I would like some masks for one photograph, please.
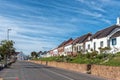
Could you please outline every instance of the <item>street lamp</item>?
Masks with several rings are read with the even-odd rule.
[[[7,41],[9,41],[9,33],[11,30],[12,29],[7,29]],[[8,62],[7,64],[8,56],[6,53],[5,61],[5,65],[7,68]],[[9,43],[8,46],[8,54],[10,52],[9,47]]]

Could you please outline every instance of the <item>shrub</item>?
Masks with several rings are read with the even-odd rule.
[[[91,57],[91,53],[87,53],[86,55],[85,53],[86,58],[90,59]]]
[[[97,57],[95,56],[99,53],[97,51],[93,51],[91,54],[91,58]]]
[[[96,51],[92,51],[91,53],[87,53],[86,56],[86,58],[91,59],[91,58],[95,58],[98,52]]]
[[[114,55],[116,56],[120,56],[120,52],[118,52]]]

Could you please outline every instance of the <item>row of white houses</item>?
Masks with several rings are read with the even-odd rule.
[[[94,34],[89,33],[81,36],[73,40],[71,37],[69,40],[63,42],[56,48],[52,50],[48,51],[48,52],[45,56],[47,55],[47,57],[61,55],[74,55],[78,54],[79,51],[82,51],[84,53],[94,51],[98,51],[96,52],[100,53],[100,48],[102,48],[109,47],[110,49],[109,53],[110,52],[111,53],[115,53],[120,51],[120,18],[117,18],[117,22],[116,24],[102,30],[98,31]]]

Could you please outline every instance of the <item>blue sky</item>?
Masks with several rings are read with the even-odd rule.
[[[32,51],[49,50],[54,48],[62,42],[70,38],[75,38],[85,34],[89,32],[95,33],[97,31],[110,26],[114,24],[116,24],[116,18],[120,16],[120,4],[119,6],[120,1],[118,0],[0,0],[0,36],[1,34],[0,40],[2,40],[6,39],[7,35],[7,29],[12,29],[9,34],[11,40],[15,41],[15,46],[17,51],[23,51],[23,53],[28,54]]]

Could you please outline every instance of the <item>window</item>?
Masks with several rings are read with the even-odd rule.
[[[100,42],[100,47],[103,47],[103,41]]]
[[[116,45],[117,43],[116,38],[113,38],[112,41],[112,45]]]
[[[77,50],[79,51],[79,46],[77,46]]]
[[[90,44],[88,44],[88,49],[90,49]]]
[[[109,48],[110,46],[110,40],[107,40],[107,44]]]
[[[79,46],[79,50],[81,50],[81,46]]]
[[[81,49],[81,46],[78,46],[78,51],[82,50]]]
[[[77,51],[79,51],[79,46],[77,46]]]
[[[94,42],[94,51],[96,48],[96,42]]]

